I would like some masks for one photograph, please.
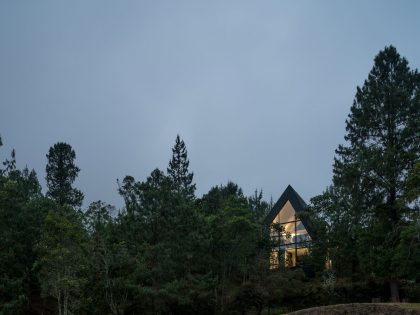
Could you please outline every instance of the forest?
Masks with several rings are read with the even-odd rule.
[[[305,263],[313,271],[311,277],[300,268],[269,268],[270,240],[262,223],[273,204],[264,200],[262,190],[247,197],[238,185],[232,182],[213,187],[201,197],[197,196],[193,172],[190,168],[186,143],[177,135],[166,170],[153,169],[148,177],[140,180],[127,175],[115,185],[125,205],[120,210],[99,200],[83,207],[84,194],[73,185],[80,171],[77,165],[76,154],[70,144],[57,141],[48,151],[45,172],[47,191],[43,193],[36,172],[27,168],[17,169],[15,151],[3,163],[0,174],[0,314],[276,314],[312,306],[340,303],[383,301],[420,301],[420,76],[417,70],[410,69],[408,62],[393,46],[388,46],[378,53],[366,80],[357,91],[346,122],[345,142],[336,148],[331,184],[322,194],[312,197],[304,215],[311,219],[315,231]]]

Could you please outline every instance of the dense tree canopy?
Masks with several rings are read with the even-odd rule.
[[[37,294],[36,289],[38,285],[36,262],[37,257],[35,248],[40,236],[42,223],[50,203],[41,195],[41,189],[34,170],[30,171],[26,168],[22,170],[15,169],[14,155],[11,161],[5,164],[7,168],[0,173],[0,237],[1,241],[0,250],[0,314],[18,314],[22,312]]]
[[[82,209],[83,193],[72,186],[80,170],[75,164],[76,153],[69,144],[58,142],[47,153],[46,179],[48,190],[44,196],[34,170],[17,168],[15,151],[4,161],[0,172],[0,315],[14,314],[245,314],[278,313],[313,305],[350,302],[369,302],[373,298],[389,299],[390,293],[383,289],[386,282],[395,300],[400,292],[403,298],[420,299],[420,219],[419,214],[420,190],[420,129],[420,78],[418,72],[409,68],[407,60],[399,55],[391,45],[376,55],[373,67],[362,87],[358,88],[346,125],[345,144],[338,147],[334,161],[332,185],[322,194],[313,198],[308,208],[298,216],[307,216],[312,226],[310,254],[304,258],[304,268],[270,268],[270,240],[261,224],[273,205],[263,200],[263,192],[256,190],[252,196],[246,196],[240,187],[232,182],[213,187],[202,196],[197,196],[193,173],[190,169],[186,143],[177,135],[166,172],[155,169],[145,179],[137,180],[129,174],[118,182],[118,190],[125,204],[120,210],[99,200]]]

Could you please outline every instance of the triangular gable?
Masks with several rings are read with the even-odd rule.
[[[265,227],[269,227],[282,209],[286,204],[289,201],[294,210],[296,214],[299,218],[310,236],[313,237],[314,232],[309,221],[309,220],[305,214],[306,203],[304,201],[294,189],[289,185],[288,185],[286,189],[275,204],[271,210],[268,214],[264,222]]]

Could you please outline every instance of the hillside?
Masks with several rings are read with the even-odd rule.
[[[305,309],[290,313],[287,315],[336,315],[340,314],[365,315],[369,315],[373,314],[378,315],[393,315],[420,314],[420,303],[353,303],[351,304],[342,304],[311,308]]]

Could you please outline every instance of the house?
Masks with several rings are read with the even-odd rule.
[[[308,217],[304,215],[306,204],[296,191],[289,185],[280,197],[266,217],[264,221],[265,230],[270,234],[271,245],[270,268],[276,268],[283,265],[289,267],[294,267],[302,265],[302,257],[308,253],[308,247],[314,234]]]

